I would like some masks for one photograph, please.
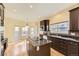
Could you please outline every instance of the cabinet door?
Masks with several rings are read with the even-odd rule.
[[[50,44],[52,48],[55,48],[56,46],[56,39],[53,37],[49,37],[49,41],[50,40],[53,42]]]
[[[79,15],[78,17],[78,31],[79,29]]]
[[[1,25],[1,7],[0,9],[0,27]]]
[[[59,51],[65,55],[67,55],[67,41],[63,39],[60,39],[59,42]]]
[[[49,31],[49,20],[43,20],[41,21],[40,22],[40,27],[41,27],[43,31]]]
[[[68,56],[78,56],[78,44],[75,42],[68,42]]]
[[[0,25],[3,26],[4,24],[4,9],[1,5],[0,7]]]
[[[70,30],[77,30],[78,25],[77,27],[78,22],[77,24],[77,18],[75,10],[74,12],[73,10],[70,14]]]
[[[75,9],[70,11],[70,30],[79,30],[79,25],[78,27],[79,19],[79,8]]]
[[[61,45],[59,45],[60,41],[59,43],[59,38],[54,38],[53,41],[53,45],[54,49],[59,50],[59,46]]]

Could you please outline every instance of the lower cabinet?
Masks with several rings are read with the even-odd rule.
[[[53,37],[49,37],[50,40],[52,41],[51,46],[53,48],[63,54],[67,56],[79,56],[79,42],[72,41],[63,39]]]
[[[78,56],[79,54],[79,47],[77,46],[79,46],[77,42],[75,42],[69,41],[68,44],[68,53],[67,54],[71,56]]]
[[[65,40],[63,40],[59,39],[58,42],[59,40],[59,44],[57,43],[59,45],[58,50],[59,48],[59,52],[63,53],[65,56],[67,52],[67,44]]]

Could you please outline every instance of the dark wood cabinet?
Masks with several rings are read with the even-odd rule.
[[[73,32],[79,32],[79,7],[76,8],[71,10],[70,11],[70,31]]]
[[[0,5],[0,26],[4,26],[4,6],[1,2]]]
[[[77,42],[69,40],[59,38],[55,37],[51,37],[51,36],[48,38],[52,41],[51,46],[52,48],[67,56],[79,56],[79,42]]]
[[[58,45],[59,51],[59,52],[63,53],[65,56],[67,53],[67,42],[65,40],[59,39],[58,42],[59,40],[59,45],[58,43],[59,47]]]
[[[71,41],[68,41],[68,48],[67,46],[68,50],[67,55],[72,56],[78,56],[79,54],[79,46],[78,48],[79,44],[79,43]]]
[[[49,20],[44,20],[40,21],[40,28],[44,31],[49,31]]]

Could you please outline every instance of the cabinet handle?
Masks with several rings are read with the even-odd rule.
[[[71,41],[70,44],[73,44]]]
[[[36,48],[36,51],[40,51],[38,50],[40,49],[38,45]]]
[[[27,41],[27,44],[29,44],[29,41]]]

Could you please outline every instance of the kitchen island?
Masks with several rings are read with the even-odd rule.
[[[29,56],[50,56],[50,45],[51,41],[49,40],[42,39],[44,40],[38,40],[28,39],[27,42],[28,49],[27,50]]]

